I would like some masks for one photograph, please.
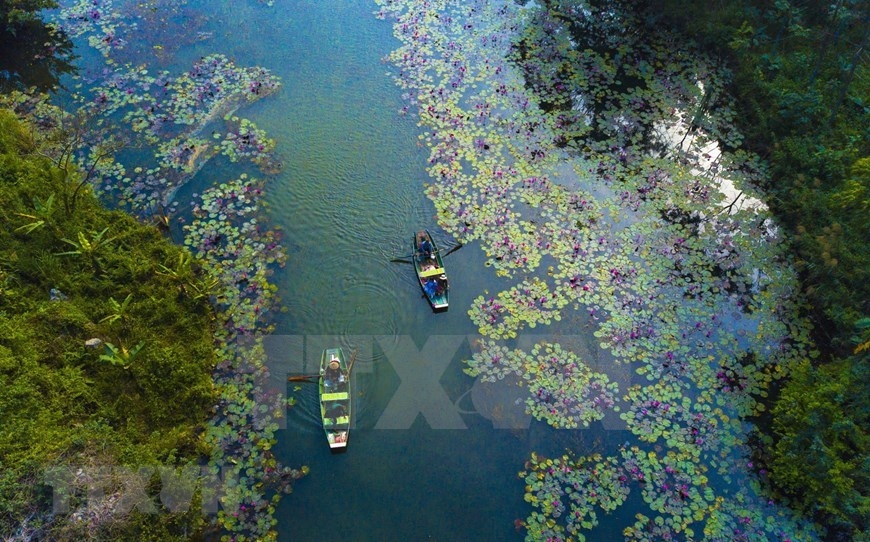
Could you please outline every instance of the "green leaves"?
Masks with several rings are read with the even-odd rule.
[[[16,130],[0,130],[0,198],[6,204],[0,218],[0,335],[4,336],[0,350],[0,408],[4,421],[0,439],[4,473],[0,478],[0,508],[6,511],[0,519],[0,531],[14,532],[32,513],[41,513],[38,483],[44,479],[42,469],[53,467],[120,464],[120,457],[130,464],[151,465],[164,462],[170,454],[181,462],[198,460],[202,444],[196,436],[206,422],[213,397],[211,374],[214,358],[209,306],[205,303],[180,302],[168,276],[154,273],[161,260],[173,261],[181,252],[153,229],[125,215],[102,208],[91,192],[84,190],[71,213],[58,212],[54,189],[62,176],[42,154],[42,147],[21,152],[6,143]],[[25,225],[28,237],[15,232],[23,215],[33,221],[44,220],[44,226]],[[0,124],[12,115],[0,110]],[[185,526],[202,522],[196,515]],[[56,254],[62,246],[68,247],[63,257]],[[99,270],[88,263],[90,257],[99,264]],[[16,182],[4,182],[13,173]],[[53,194],[43,198],[32,194]]]
[[[619,466],[616,458],[596,455],[578,458],[565,455],[559,458],[544,458],[532,453],[525,470],[518,475],[526,482],[524,499],[536,510],[526,519],[525,525],[529,533],[536,540],[544,540],[549,538],[564,539],[566,535],[581,540],[585,539],[580,531],[592,529],[599,524],[597,509],[606,512],[613,511],[624,503],[629,493],[627,473]]]
[[[50,218],[52,213],[54,202],[54,195],[53,193],[43,202],[38,196],[34,196],[33,201],[35,211],[35,215],[20,213],[16,213],[17,216],[28,218],[34,221],[19,227],[14,231],[23,231],[28,234],[44,226]]]
[[[176,260],[172,264],[172,268],[162,264],[158,264],[159,269],[158,274],[166,276],[177,282],[183,283],[192,279],[194,275],[192,268],[193,260],[189,252],[185,250],[180,250]]]
[[[110,297],[109,304],[112,312],[101,320],[100,323],[106,323],[110,324],[125,318],[127,309],[133,297],[132,293],[128,295],[122,303],[118,303],[113,297]]]
[[[480,348],[467,363],[466,373],[486,381],[501,380],[512,373],[522,378],[517,384],[528,389],[529,395],[525,401],[529,413],[538,419],[544,421],[557,428],[569,428],[586,427],[593,421],[602,419],[606,410],[615,408],[615,398],[618,388],[617,384],[610,382],[606,375],[593,372],[573,352],[563,349],[558,343],[543,343],[535,345],[529,353],[519,349],[510,350],[494,341],[484,340],[479,343]]]
[[[60,240],[73,246],[76,250],[59,253],[55,255],[78,255],[90,258],[94,258],[100,250],[104,249],[114,239],[102,239],[109,228],[107,227],[99,232],[92,232],[89,239],[81,230],[77,234],[77,240],[75,241],[64,238]]]
[[[867,397],[862,391],[867,379],[866,370],[857,365],[852,367],[846,362],[816,368],[807,360],[797,366],[774,409],[774,428],[779,438],[774,449],[771,471],[774,480],[780,487],[805,496],[802,500],[809,511],[817,507],[844,522],[849,522],[853,513],[844,503],[858,506],[864,499],[862,487],[867,475],[862,456],[855,454],[856,450],[866,449],[870,442],[866,429],[868,420]]]
[[[116,366],[119,366],[125,369],[129,369],[131,364],[135,361],[140,352],[145,345],[145,341],[141,341],[135,346],[129,350],[123,346],[116,346],[110,342],[106,342],[105,346],[107,353],[100,356],[100,360],[104,361]]]
[[[746,440],[740,417],[761,413],[770,383],[786,375],[795,360],[812,352],[807,322],[800,316],[795,275],[781,264],[788,259],[775,223],[761,205],[740,209],[747,199],[740,191],[768,182],[765,164],[754,154],[732,150],[742,143],[736,110],[728,94],[729,78],[716,63],[657,25],[648,25],[636,11],[618,9],[618,17],[591,15],[564,1],[495,15],[479,5],[453,26],[409,2],[382,2],[380,15],[415,21],[414,36],[394,28],[403,45],[389,56],[402,73],[397,82],[407,90],[408,106],[417,109],[430,162],[427,195],[434,203],[440,224],[462,240],[479,240],[489,266],[505,282],[496,292],[477,295],[467,313],[484,338],[468,363],[467,373],[487,381],[512,377],[532,394],[525,403],[537,418],[557,427],[582,427],[615,405],[616,388],[607,375],[594,373],[573,353],[556,345],[537,345],[531,352],[504,346],[523,331],[560,321],[558,333],[587,327],[619,365],[629,366],[650,383],[627,390],[624,418],[637,442],[650,442],[655,453],[627,444],[613,462],[641,488],[653,517],[641,516],[625,533],[627,540],[690,539],[723,526],[721,540],[735,539],[742,529],[759,539],[782,538],[801,531],[792,520],[769,510],[770,526],[755,526],[764,504],[755,489],[738,498],[753,515],[746,524],[707,483],[708,468],[725,475],[751,476],[734,456]],[[566,483],[574,465],[554,460],[539,461],[521,473],[532,512],[523,524],[532,540],[583,539],[579,532],[596,524],[590,504],[602,494],[621,494],[616,482],[606,491]],[[503,20],[522,19],[518,35]],[[747,26],[745,40],[754,40],[755,32]],[[618,496],[605,506],[619,506]]]

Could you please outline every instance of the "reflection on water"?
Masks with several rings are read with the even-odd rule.
[[[5,93],[15,89],[24,90],[32,87],[39,92],[47,92],[57,89],[63,76],[75,72],[73,48],[73,44],[65,33],[51,25],[45,23],[37,16],[31,17],[19,15],[16,22],[11,21],[16,18],[11,14],[8,21],[5,17],[10,8],[3,6],[0,10],[0,17],[4,18],[0,24],[0,92]]]
[[[271,10],[255,2],[220,3],[159,1],[153,4],[158,12],[184,6],[166,21],[141,15],[143,33],[159,41],[171,40],[172,28],[186,28],[191,33],[171,46],[129,43],[132,60],[151,50],[161,51],[152,65],[181,73],[202,56],[218,51],[240,66],[263,66],[283,80],[282,91],[245,108],[243,114],[277,141],[282,170],[268,179],[269,222],[282,228],[290,262],[273,277],[288,312],[275,315],[276,334],[269,338],[270,385],[292,398],[275,451],[283,464],[310,466],[310,474],[281,505],[276,516],[281,540],[336,538],[360,539],[507,540],[522,537],[514,521],[529,514],[516,473],[531,468],[525,463],[531,450],[552,458],[571,450],[580,455],[612,452],[628,437],[615,411],[586,431],[557,431],[531,419],[524,409],[525,391],[518,376],[487,384],[466,376],[463,363],[481,343],[466,311],[475,304],[475,316],[488,306],[501,315],[547,305],[554,299],[531,283],[508,308],[498,304],[488,290],[511,296],[508,284],[493,275],[499,255],[487,260],[475,243],[444,260],[453,285],[451,311],[433,315],[408,264],[411,233],[425,227],[432,230],[440,247],[450,243],[434,224],[434,208],[423,196],[428,154],[418,142],[416,124],[398,114],[403,105],[380,57],[395,47],[388,25],[374,20],[369,2],[294,2]],[[315,375],[323,348],[343,346],[357,360],[351,384],[354,407],[349,451],[339,456],[329,453],[320,423],[315,385],[286,382],[289,375]],[[636,375],[597,347],[591,332],[598,304],[580,310],[582,299],[573,297],[576,311],[565,310],[560,324],[547,325],[547,342],[558,342],[627,391]],[[610,261],[608,242],[637,251],[651,232],[625,233],[634,222],[616,213],[599,221],[606,231],[584,262],[591,266]],[[239,176],[241,166],[218,156],[177,194],[182,203],[208,187]],[[505,214],[520,213],[528,224],[551,219],[531,201],[457,217],[470,222],[500,220]],[[631,523],[631,503],[593,533],[592,538],[611,539],[616,525]],[[529,351],[539,338],[528,334],[506,342],[506,347]],[[741,347],[749,348],[752,325],[736,327]],[[581,184],[580,174],[568,170],[560,181],[571,188]],[[675,288],[666,295],[679,299],[686,317],[690,303]],[[574,237],[573,258],[579,259],[582,234],[565,230]],[[641,255],[629,253],[625,261],[655,267]],[[617,345],[626,338],[616,326],[606,338]],[[542,263],[558,281],[558,257],[550,261]],[[543,181],[526,194],[545,196]],[[667,350],[662,368],[670,368],[674,353]],[[636,333],[655,336],[652,322]],[[620,284],[622,272],[614,266],[609,273]],[[500,369],[496,356],[482,362]],[[487,167],[481,185],[493,180]],[[710,329],[697,320],[698,335]],[[631,297],[624,297],[621,309],[631,307]],[[598,298],[606,312],[611,299]],[[677,247],[666,236],[657,241]],[[530,361],[530,372],[543,373]],[[563,225],[554,219],[556,236]]]

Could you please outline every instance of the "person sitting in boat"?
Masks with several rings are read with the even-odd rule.
[[[441,296],[448,288],[448,284],[446,275],[442,274],[437,278],[436,283],[437,287],[436,288],[436,293]]]
[[[327,413],[327,417],[335,419],[342,417],[347,415],[347,409],[345,405],[336,403],[336,404],[331,405]]]
[[[432,297],[436,294],[438,287],[437,283],[435,279],[430,277],[426,282],[424,286],[424,291],[426,292],[427,296]]]
[[[433,247],[431,243],[428,239],[424,239],[420,244],[421,251],[426,258],[430,258],[434,257],[433,252]]]
[[[326,386],[331,388],[335,387],[344,382],[344,376],[340,369],[339,360],[333,356],[324,373],[324,381]]]

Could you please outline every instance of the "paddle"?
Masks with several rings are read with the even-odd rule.
[[[312,379],[321,377],[318,373],[313,375],[300,375],[287,377],[289,382],[303,382],[314,383],[310,380]]]
[[[348,368],[347,373],[349,379],[357,354],[358,354],[358,349],[355,349],[352,353],[351,358],[348,364]]]
[[[439,250],[436,252],[442,252],[442,257],[445,257],[453,253],[458,250],[464,246],[461,242],[458,242],[445,252]],[[390,260],[391,262],[398,263],[414,263],[406,258],[412,258],[415,254],[410,254],[396,257]]]
[[[449,255],[463,247],[464,246],[461,242],[459,243],[458,243],[447,252],[442,256],[445,257]]]

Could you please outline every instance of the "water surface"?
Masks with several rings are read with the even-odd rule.
[[[408,255],[413,231],[427,226],[444,246],[452,242],[435,224],[433,205],[423,196],[427,151],[417,144],[418,129],[413,119],[398,114],[404,103],[381,58],[397,46],[388,23],[374,19],[370,2],[298,2],[275,18],[267,11],[253,13],[266,18],[246,44],[245,59],[272,69],[285,82],[282,92],[244,112],[278,141],[286,169],[267,186],[271,220],[283,228],[290,257],[287,267],[274,277],[287,312],[278,317],[276,335],[300,336],[305,348],[282,360],[277,352],[272,364],[289,372],[311,373],[322,348],[335,341],[348,350],[359,349],[353,381],[354,424],[347,453],[330,454],[320,424],[315,385],[287,388],[298,404],[287,412],[287,429],[279,434],[276,456],[287,465],[307,464],[312,471],[281,504],[276,515],[281,540],[347,539],[352,540],[520,540],[513,521],[528,514],[517,475],[532,448],[547,447],[553,431],[536,423],[513,429],[497,428],[477,410],[471,392],[475,382],[460,371],[477,331],[465,314],[474,297],[496,282],[477,246],[462,247],[444,261],[453,285],[450,311],[435,315],[422,297],[410,265],[390,261]],[[455,339],[456,348],[425,343],[435,335],[469,336]],[[424,352],[416,359],[409,359],[402,342],[409,340]],[[420,410],[413,421],[396,418],[396,408]],[[467,414],[439,415],[436,407],[451,404]],[[445,429],[459,418],[464,428]]]

